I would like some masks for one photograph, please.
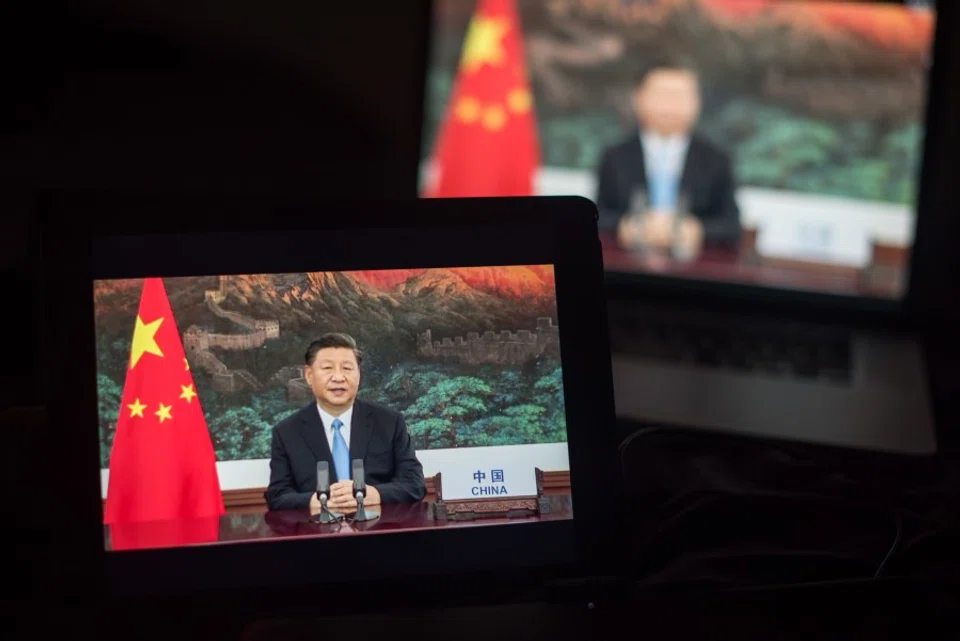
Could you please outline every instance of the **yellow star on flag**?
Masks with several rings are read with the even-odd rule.
[[[193,384],[188,384],[190,385],[181,386],[182,392],[179,398],[186,400],[189,404],[193,398],[197,396],[196,392],[194,391]]]
[[[468,96],[460,99],[457,103],[455,108],[455,112],[458,118],[465,123],[472,123],[479,117],[481,110],[481,105],[477,99]]]
[[[187,371],[191,370],[190,369],[189,363],[186,357],[184,357],[183,362],[184,360],[185,370]]]
[[[506,124],[507,117],[503,108],[498,105],[494,105],[487,108],[482,118],[483,126],[492,131],[498,131]]]
[[[510,24],[508,20],[497,18],[490,18],[477,16],[471,20],[463,50],[461,62],[463,69],[468,72],[473,72],[485,64],[493,66],[503,65],[506,55],[502,43],[503,36],[510,30]]]
[[[139,398],[136,398],[132,404],[127,405],[130,411],[130,418],[137,417],[143,418],[143,410],[148,406],[141,403]]]
[[[163,316],[149,323],[144,323],[138,314],[136,319],[136,323],[131,348],[130,370],[135,367],[144,353],[149,353],[162,357],[163,354],[156,341],[155,336],[163,320]]]
[[[161,424],[166,420],[172,420],[171,412],[172,406],[165,405],[160,402],[158,411],[155,414],[158,418]]]
[[[511,90],[507,97],[507,102],[511,111],[518,114],[527,112],[532,108],[532,97],[530,92],[522,88]]]

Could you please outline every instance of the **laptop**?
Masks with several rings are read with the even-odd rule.
[[[311,203],[286,197],[51,192],[42,201],[44,262],[48,297],[47,357],[55,369],[68,363],[74,385],[62,387],[47,405],[56,468],[71,479],[71,500],[61,501],[57,513],[76,535],[69,575],[57,578],[61,589],[149,605],[221,599],[259,611],[322,599],[325,613],[430,604],[510,600],[565,577],[614,574],[616,532],[606,514],[615,513],[614,410],[596,208],[581,198],[444,200],[398,203]],[[325,452],[329,413],[344,417],[352,469],[341,469],[336,443]],[[355,400],[338,401],[356,380]]]
[[[937,15],[931,3],[747,3],[706,1],[636,9],[628,19],[594,7],[544,4],[511,13],[512,3],[478,3],[475,8],[437,1],[428,74],[422,175],[423,195],[578,194],[597,202],[608,289],[617,415],[628,425],[677,426],[897,454],[932,455],[937,447],[923,356],[915,331],[929,288],[916,264],[925,259],[922,219],[933,214],[920,167],[928,121],[927,92]],[[472,97],[492,104],[502,75],[532,96],[528,110],[508,109],[507,124],[493,132],[481,115],[471,121]],[[475,59],[471,26],[493,20],[511,25],[483,49],[498,54]],[[826,55],[818,44],[825,29],[840,52]]]

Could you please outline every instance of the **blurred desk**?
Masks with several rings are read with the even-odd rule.
[[[510,518],[502,517],[481,519],[470,521],[436,521],[433,517],[432,503],[397,504],[378,506],[382,515],[376,520],[359,523],[344,522],[331,524],[316,523],[309,510],[282,510],[269,512],[228,514],[205,522],[149,522],[136,524],[122,533],[124,543],[116,548],[139,549],[209,543],[248,542],[271,540],[279,538],[341,536],[406,531],[420,531],[444,528],[477,527],[510,523],[534,522],[569,519],[573,517],[571,497],[567,495],[550,495],[551,514]],[[112,548],[111,526],[104,526],[104,533],[107,550]]]
[[[622,249],[618,244],[614,234],[601,232],[601,240],[605,269],[613,272],[641,273],[789,289],[796,289],[839,294],[865,296],[895,296],[899,294],[901,284],[897,273],[885,274],[883,278],[874,277],[875,272],[842,265],[824,264],[794,260],[762,258],[749,248],[729,249],[706,248],[696,261],[682,262],[653,257]]]

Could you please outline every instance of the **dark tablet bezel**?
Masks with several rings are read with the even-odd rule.
[[[47,405],[50,415],[51,469],[72,479],[68,500],[60,502],[57,523],[70,523],[62,563],[74,570],[52,580],[64,599],[78,596],[117,600],[109,579],[119,571],[111,555],[138,555],[137,561],[120,565],[122,571],[154,589],[121,597],[127,604],[151,608],[160,603],[223,601],[261,612],[319,598],[338,611],[380,609],[424,603],[509,601],[539,589],[548,578],[613,574],[620,549],[615,515],[619,498],[614,443],[616,436],[602,265],[594,204],[581,198],[427,200],[387,203],[307,201],[290,197],[47,192],[41,202],[46,313],[46,360],[48,371],[69,371],[69,386],[56,374],[48,378]],[[98,277],[175,276],[214,273],[254,273],[443,266],[530,264],[555,264],[574,515],[574,520],[433,532],[322,539],[109,553],[103,551],[95,377],[93,279]],[[449,567],[458,567],[457,556],[486,559],[481,566],[450,573],[435,565],[429,572],[344,583],[325,572],[324,553],[356,558],[385,546],[408,557],[422,555],[425,567],[446,544]],[[524,551],[528,565],[501,564],[512,546]],[[574,557],[558,562],[567,536],[572,536]],[[194,244],[203,236],[215,250],[201,255]],[[152,594],[158,587],[182,585],[186,589]],[[305,578],[296,565],[318,567]],[[320,245],[324,252],[307,254],[306,249]],[[110,254],[92,255],[95,245]],[[268,247],[253,256],[249,247]],[[138,242],[113,243],[120,237]]]

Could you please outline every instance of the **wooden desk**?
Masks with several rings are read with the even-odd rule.
[[[433,517],[432,504],[428,502],[380,506],[381,517],[373,521],[357,523],[318,524],[308,510],[287,510],[253,513],[232,513],[213,519],[170,522],[148,522],[125,526],[115,531],[118,538],[116,549],[139,549],[217,543],[234,543],[267,541],[280,539],[359,535],[405,531],[420,531],[444,528],[480,527],[499,524],[572,519],[572,504],[570,494],[550,496],[551,514],[539,516],[508,518],[491,518],[472,521],[436,521]],[[112,526],[104,526],[104,538],[106,549],[114,549]]]
[[[698,259],[687,263],[654,258],[635,252],[622,249],[613,234],[603,232],[601,238],[605,269],[612,271],[646,273],[694,279],[859,296],[898,296],[903,285],[901,275],[904,269],[893,268],[890,274],[883,273],[878,278],[876,268],[867,272],[853,267],[760,257],[749,246],[755,239],[755,234],[747,234],[745,246],[739,250],[706,248]]]
[[[266,511],[266,502],[264,498],[266,487],[254,487],[250,488],[226,490],[222,492],[225,507],[228,513],[261,513]],[[569,471],[544,471],[544,485],[545,493],[549,495],[558,494],[570,494],[570,484]],[[425,501],[432,501],[435,497],[434,477],[430,476],[425,478],[426,492]],[[105,511],[105,499],[103,503]]]

